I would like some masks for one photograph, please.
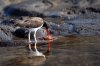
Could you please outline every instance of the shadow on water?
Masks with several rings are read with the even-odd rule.
[[[69,36],[65,37],[62,37],[59,39],[51,43],[52,49],[51,47],[52,51],[50,54],[50,56],[49,54],[45,60],[43,57],[31,57],[31,59],[28,55],[29,52],[28,51],[26,48],[27,47],[1,47],[0,50],[0,64],[1,64],[0,66],[100,66],[100,62],[99,64],[100,58],[100,36],[90,36],[92,37],[86,36],[81,37],[79,36],[80,37],[74,36]],[[47,49],[47,45],[45,44],[43,45],[39,45],[38,48],[41,52],[43,52]]]

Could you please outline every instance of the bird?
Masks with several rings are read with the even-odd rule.
[[[40,56],[44,56],[43,53],[39,52],[37,49],[37,42],[36,35],[37,31],[43,27],[47,28],[46,29],[46,30],[48,37],[47,36],[48,42],[50,42],[49,39],[50,39],[49,35],[50,35],[48,30],[48,26],[46,22],[44,22],[44,20],[42,18],[38,17],[32,17],[31,19],[20,22],[15,23],[19,26],[28,28],[29,32],[28,34],[28,38],[29,46],[28,46],[31,53],[30,55]],[[30,36],[31,38],[31,32],[34,32],[34,36],[35,42],[34,47],[35,51],[34,53],[31,47],[31,41],[32,43]],[[48,47],[47,51],[50,52],[50,43],[48,43]]]

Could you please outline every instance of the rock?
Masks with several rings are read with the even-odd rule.
[[[20,29],[15,30],[14,35],[21,38],[25,38],[28,33],[28,29],[22,28],[18,28]]]
[[[0,12],[4,13],[3,12],[3,9],[7,6],[11,4],[14,4],[19,3],[27,0],[0,0]]]
[[[34,1],[28,1],[16,4],[10,5],[4,8],[4,12],[6,15],[15,16],[33,16],[44,17],[59,18],[59,17],[61,18],[65,18],[68,17],[66,18],[71,19],[78,16],[72,11],[74,10],[70,9],[69,10],[69,6],[67,5],[66,4],[66,3],[60,0],[56,0],[52,1],[54,0],[49,1],[47,0],[48,1],[43,2],[45,1],[41,2],[43,1],[38,1],[32,2]],[[65,8],[66,7],[64,6],[68,6],[68,8]],[[76,9],[75,10],[76,12]]]
[[[15,20],[10,18],[6,19],[2,19],[4,20],[0,23],[3,25],[12,26],[14,26],[15,22]]]
[[[6,34],[4,31],[0,30],[0,41],[11,41],[12,39],[12,37]]]
[[[49,27],[51,34],[56,35],[60,35],[64,36],[70,34],[77,34],[79,32],[76,31],[76,27],[74,23],[63,23],[59,25],[58,25],[54,23],[50,23],[49,26]]]
[[[100,7],[97,7],[100,6],[100,5],[98,5],[97,6],[91,7],[87,7],[86,9],[91,12],[100,13]]]
[[[16,29],[12,26],[11,26],[0,24],[0,40],[4,42],[12,41],[13,39],[13,33],[15,30]]]
[[[75,24],[71,23],[68,23],[68,33],[72,33],[76,32],[76,28]]]
[[[52,5],[47,5],[40,1],[32,2],[34,1],[27,1],[25,2],[13,5],[10,5],[8,6],[4,9],[5,13],[5,14],[9,15],[22,16],[44,16],[42,14],[44,10],[46,10]]]
[[[0,11],[1,13],[4,7],[4,4],[2,0],[0,0]]]
[[[42,14],[46,17],[56,18],[60,18],[73,19],[75,17],[77,17],[77,15],[73,12],[70,10],[71,11],[67,10],[65,11],[46,11]],[[69,12],[70,12],[70,13],[69,14]]]

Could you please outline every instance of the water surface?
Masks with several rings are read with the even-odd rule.
[[[100,66],[100,36],[83,36],[79,37],[75,36],[65,36],[67,37],[62,37],[51,43],[52,48],[50,49],[52,50],[50,54],[48,54],[46,58],[40,57],[29,57],[29,51],[27,47],[28,46],[23,46],[7,47],[0,47],[0,66]],[[43,45],[39,45],[38,48],[41,52],[45,52],[47,49],[47,45],[45,44]]]

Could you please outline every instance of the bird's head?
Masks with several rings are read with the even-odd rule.
[[[48,26],[46,22],[44,22],[43,27],[46,27],[44,28],[48,29]]]

